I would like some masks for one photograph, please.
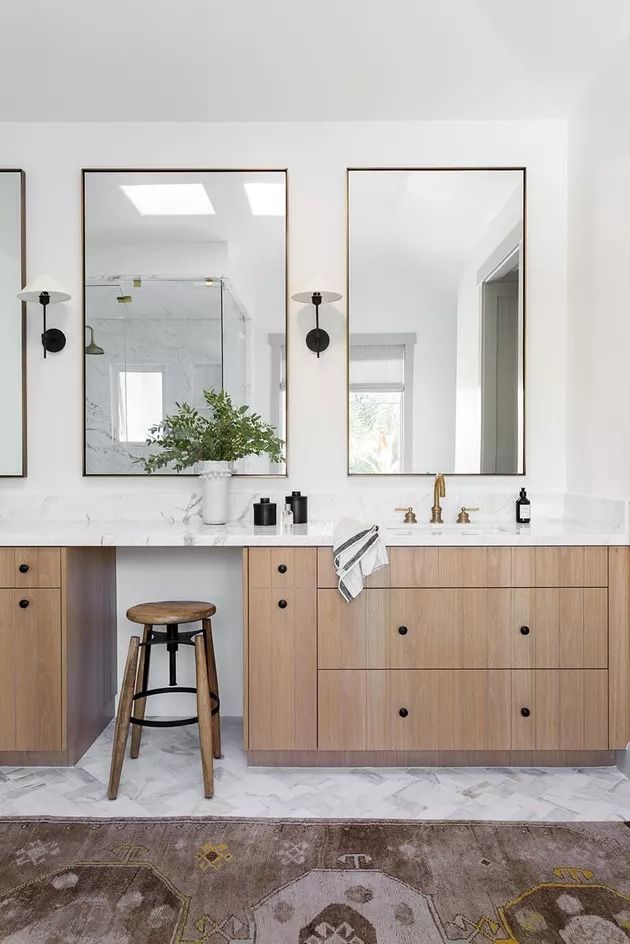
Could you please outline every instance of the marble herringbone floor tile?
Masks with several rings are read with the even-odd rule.
[[[222,724],[224,757],[215,766],[215,798],[203,799],[196,729],[149,729],[144,732],[140,758],[125,761],[118,801],[112,803],[105,798],[112,741],[112,725],[100,737],[75,768],[0,768],[0,815],[106,816],[232,816],[322,818],[340,817],[555,821],[630,820],[630,780],[616,767],[570,769],[462,768],[354,769],[248,768],[241,746],[240,720],[226,718]]]

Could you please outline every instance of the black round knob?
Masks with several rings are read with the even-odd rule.
[[[529,708],[525,707],[522,707],[520,712],[522,716],[526,718],[530,716],[531,713]]]
[[[401,625],[398,629],[399,634],[403,636],[407,634],[408,630],[407,626]]]
[[[29,565],[25,563],[23,563],[19,565],[19,572],[23,574],[27,573],[29,570]]]
[[[524,625],[520,627],[520,632],[523,636],[527,636],[530,632],[530,628],[528,626]]]
[[[277,569],[279,573],[283,574],[287,572],[287,565],[285,564],[280,564]]]
[[[279,599],[278,604],[279,608],[283,609],[287,607],[287,601],[284,599]]]
[[[26,599],[20,599],[19,604],[20,608],[24,609],[28,607],[30,602]]]
[[[400,717],[405,718],[408,716],[408,710],[405,708],[400,708],[399,713]]]

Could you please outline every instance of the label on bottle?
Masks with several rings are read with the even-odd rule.
[[[531,509],[529,505],[521,505],[519,511],[520,517],[522,521],[531,521]]]

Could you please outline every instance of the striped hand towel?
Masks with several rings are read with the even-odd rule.
[[[338,585],[341,594],[347,602],[357,597],[363,588],[363,578],[388,565],[389,562],[386,549],[376,524],[366,528],[356,521],[344,519],[336,527],[333,542],[333,560],[339,580]]]

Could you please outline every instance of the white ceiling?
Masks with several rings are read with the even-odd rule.
[[[534,118],[566,116],[590,82],[630,34],[630,3],[626,0],[344,0],[113,0],[101,4],[93,0],[4,0],[0,5],[0,120],[325,120]]]

